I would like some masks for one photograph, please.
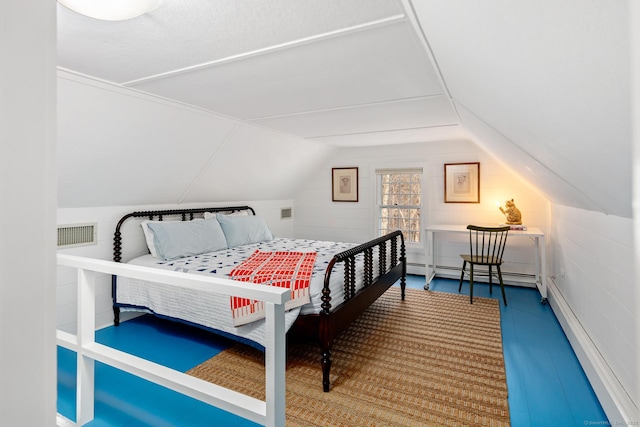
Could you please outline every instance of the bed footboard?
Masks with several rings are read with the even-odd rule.
[[[330,388],[331,348],[335,337],[345,329],[381,295],[391,286],[399,280],[401,288],[401,299],[405,299],[406,277],[406,253],[403,235],[400,231],[396,231],[335,255],[326,269],[322,297],[321,313],[314,315],[301,316],[296,323],[296,329],[306,335],[316,336],[320,347],[323,376],[323,391],[328,392]],[[333,308],[329,284],[334,264],[344,262],[344,301]],[[364,283],[360,289],[356,290],[356,274],[358,263],[363,263]],[[374,257],[377,257],[378,265],[377,276],[374,280]],[[379,250],[374,255],[374,248]]]
[[[344,262],[344,299],[346,303],[356,296],[356,256],[363,253],[364,277],[363,289],[366,289],[374,283],[374,258],[373,249],[378,247],[378,277],[375,281],[379,280],[392,270],[394,266],[400,265],[404,267],[400,277],[397,278],[401,280],[402,300],[405,296],[406,274],[406,251],[402,232],[398,230],[337,254],[331,260],[325,272],[324,286],[322,293],[322,314],[328,315],[332,310],[331,300],[330,281],[333,268],[336,263]],[[387,265],[387,250],[390,250],[389,265]]]

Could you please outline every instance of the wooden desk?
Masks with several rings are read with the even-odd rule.
[[[543,304],[547,302],[546,267],[546,246],[544,233],[540,229],[533,227],[528,227],[526,231],[514,230],[509,231],[508,236],[508,240],[515,238],[528,238],[533,240],[536,248],[535,267],[535,284],[541,295],[541,301]],[[467,225],[430,225],[425,229],[427,238],[425,252],[426,259],[425,266],[426,280],[425,289],[428,289],[430,283],[436,274],[436,261],[437,257],[436,234],[456,233],[461,234],[468,234]],[[429,256],[429,243],[431,246],[431,253]]]

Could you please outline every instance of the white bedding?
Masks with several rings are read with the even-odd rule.
[[[156,283],[127,278],[117,278],[116,303],[139,307],[143,311],[150,311],[156,314],[186,321],[207,327],[264,346],[264,319],[237,327],[233,326],[228,296],[183,290]],[[355,244],[293,239],[276,238],[272,240],[170,261],[163,261],[148,255],[134,259],[129,263],[198,274],[211,274],[226,277],[234,267],[257,250],[266,251],[283,251],[316,252],[317,256],[310,287],[311,291],[311,302],[302,307],[289,310],[285,315],[286,328],[289,329],[299,314],[319,313],[321,306],[321,300],[325,270],[333,255],[356,246]],[[343,286],[344,280],[343,263],[338,263],[334,268],[330,283],[332,303],[334,307],[343,301],[344,291]],[[362,262],[356,272],[357,283],[362,283]],[[377,250],[374,250],[374,280],[377,275]]]

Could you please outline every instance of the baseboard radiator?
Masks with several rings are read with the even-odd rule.
[[[504,282],[507,283],[535,287],[535,275],[533,274],[522,273],[506,271],[503,270],[502,273]],[[442,277],[459,279],[461,274],[461,266],[457,267],[445,265],[436,264],[437,274],[438,277]],[[474,281],[483,282],[488,282],[488,270],[479,269],[481,270],[474,270]],[[468,280],[468,276],[466,276],[464,280]],[[422,264],[422,268],[424,269],[424,264]],[[429,269],[431,269],[431,265],[429,265]],[[478,276],[475,275],[477,271]]]

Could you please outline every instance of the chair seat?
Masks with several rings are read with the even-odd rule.
[[[471,263],[478,265],[501,265],[503,260],[498,257],[490,256],[477,256],[473,255],[461,254],[460,257],[464,260]]]

